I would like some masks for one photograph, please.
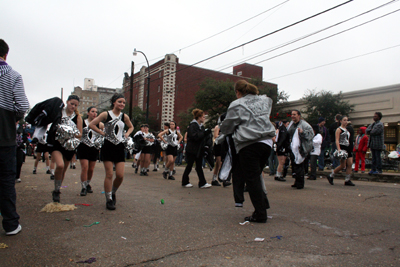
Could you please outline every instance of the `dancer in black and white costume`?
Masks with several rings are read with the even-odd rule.
[[[140,165],[141,171],[140,176],[148,176],[147,170],[148,170],[150,164],[151,152],[152,154],[151,148],[154,142],[155,138],[153,134],[149,132],[149,125],[145,124],[144,123],[141,127],[141,131],[139,131],[134,135],[140,134],[142,135],[145,142],[146,142],[144,147],[142,148],[139,161],[140,161]]]
[[[36,144],[36,149],[35,154],[36,152],[36,158],[34,163],[33,174],[36,174],[37,172],[38,163],[40,162],[42,153],[46,163],[46,174],[51,174],[50,171],[50,165],[48,147],[46,141],[47,137],[47,133],[45,133],[38,141],[37,146]]]
[[[169,124],[169,129],[163,131],[157,136],[164,142],[168,144],[166,151],[167,164],[166,165],[164,173],[163,171],[163,176],[165,179],[174,180],[173,173],[175,162],[177,156],[177,152],[178,146],[182,140],[183,138],[184,137],[180,134],[181,133],[176,131],[176,124],[173,120]]]
[[[128,116],[122,112],[125,106],[125,99],[123,95],[116,93],[111,99],[111,104],[112,110],[103,112],[89,123],[89,128],[102,135],[105,137],[104,143],[101,149],[102,160],[104,163],[106,178],[105,176],[104,187],[106,199],[106,208],[110,210],[115,210],[116,198],[116,192],[120,186],[123,180],[125,163],[124,138],[128,138],[133,130],[133,126]],[[105,132],[101,131],[97,126],[100,122],[104,122]],[[113,182],[113,165],[115,164],[116,177]],[[123,134],[125,125],[129,128],[125,134]]]
[[[60,189],[65,176],[66,171],[72,158],[75,153],[75,150],[68,150],[63,147],[58,140],[55,140],[55,132],[57,129],[57,123],[53,123],[48,136],[47,141],[52,160],[54,160],[56,166],[54,175],[55,181],[55,188],[52,194],[54,202],[60,202]],[[77,108],[79,104],[79,97],[75,95],[70,95],[67,100],[66,108],[62,110],[62,120],[68,118],[78,127],[79,133],[75,138],[80,138],[82,131],[82,119],[78,112]]]
[[[93,173],[97,159],[98,159],[99,151],[97,147],[95,146],[94,141],[98,134],[88,127],[91,121],[97,117],[97,109],[92,106],[87,109],[88,118],[83,121],[83,133],[79,147],[77,149],[77,153],[81,166],[81,183],[82,187],[80,195],[85,197],[89,193],[93,193],[90,183],[93,176]],[[97,127],[102,130],[104,129],[104,125],[101,121],[97,126]]]

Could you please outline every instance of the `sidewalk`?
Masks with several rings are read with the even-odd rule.
[[[378,182],[399,183],[400,183],[400,173],[398,172],[383,172],[382,174],[376,175],[369,175],[368,172],[370,170],[366,170],[365,174],[360,172],[356,173],[352,172],[352,180],[369,181]],[[317,177],[321,176],[324,177],[328,176],[331,172],[331,170],[326,170],[322,171],[317,171]],[[343,178],[343,180],[345,176],[343,172],[339,172],[339,173],[335,175],[335,179],[339,179]],[[265,173],[269,173],[269,169],[265,167],[264,172]],[[289,167],[288,175],[291,175],[291,170]]]

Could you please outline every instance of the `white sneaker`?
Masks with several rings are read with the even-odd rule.
[[[21,179],[19,177],[17,180],[16,178],[16,183],[21,183]]]
[[[9,232],[6,232],[6,235],[14,235],[18,234],[21,230],[22,228],[20,224],[19,224],[17,228],[13,231]]]
[[[191,188],[194,186],[190,183],[187,184],[182,187]]]
[[[204,189],[212,187],[212,185],[207,183],[205,184],[204,185],[200,187],[200,189]]]

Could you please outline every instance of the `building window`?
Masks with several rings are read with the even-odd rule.
[[[157,113],[157,120],[159,120],[159,113]]]
[[[159,106],[159,102],[160,102],[158,98],[157,102],[157,106]]]
[[[396,129],[394,128],[386,128],[385,131],[385,138],[396,138]]]
[[[137,97],[137,93],[135,96],[136,101],[138,98]]]
[[[158,92],[160,92],[160,85],[158,85]]]
[[[238,74],[236,75],[241,76],[242,75],[242,71],[240,71],[236,73]]]

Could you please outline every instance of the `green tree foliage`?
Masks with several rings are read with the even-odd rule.
[[[146,111],[141,109],[137,106],[132,107],[132,118],[130,118],[131,121],[134,127],[134,129],[133,133],[135,133],[140,130],[140,125],[146,123]],[[149,113],[149,122],[148,120],[149,127],[149,131],[154,132],[152,131],[159,130],[159,126],[155,119],[151,116],[151,113]],[[127,103],[123,111],[123,112],[129,116],[129,104]]]
[[[291,111],[285,111],[285,104],[290,96],[284,91],[279,91],[276,87],[271,84],[263,82],[260,78],[254,78],[249,81],[249,82],[257,86],[258,86],[260,95],[266,95],[272,99],[273,100],[273,104],[270,117],[271,121],[277,121],[285,119],[287,119],[287,113]]]
[[[305,94],[301,99],[305,101],[306,107],[303,111],[306,114],[307,120],[310,124],[314,124],[318,123],[318,118],[323,116],[326,120],[326,124],[329,125],[334,122],[334,118],[336,114],[349,115],[354,109],[354,105],[349,104],[349,102],[343,100],[343,95],[341,91],[339,94],[333,94],[332,92],[323,90],[321,91],[311,90],[307,90]]]
[[[200,85],[201,90],[198,91],[195,96],[195,103],[194,107],[202,110],[207,112],[208,116],[205,128],[213,128],[216,124],[219,116],[227,111],[230,103],[236,99],[236,96],[234,92],[234,82],[227,80],[225,81],[206,78]]]
[[[232,101],[236,100],[236,96],[234,92],[234,82],[227,80],[224,81],[207,78],[200,84],[201,89],[196,94],[194,107],[189,110],[190,111],[195,107],[204,110],[208,115],[208,119],[205,126],[207,128],[212,128],[216,125],[219,116],[227,111],[227,109]],[[280,113],[283,108],[283,104],[287,101],[288,95],[284,92],[279,92],[276,87],[268,83],[263,82],[261,79],[252,79],[248,81],[259,88],[260,95],[265,94],[273,100],[273,105],[271,113],[271,121],[279,119]],[[185,117],[185,123],[190,116],[189,123],[193,119],[190,113],[180,115],[182,126]],[[286,113],[282,116],[286,117]]]
[[[180,119],[180,125],[178,125],[180,128],[181,134],[183,135],[186,133],[187,129],[188,126],[193,119],[192,111],[194,108],[192,107],[188,109],[187,112],[181,112],[178,116]]]

